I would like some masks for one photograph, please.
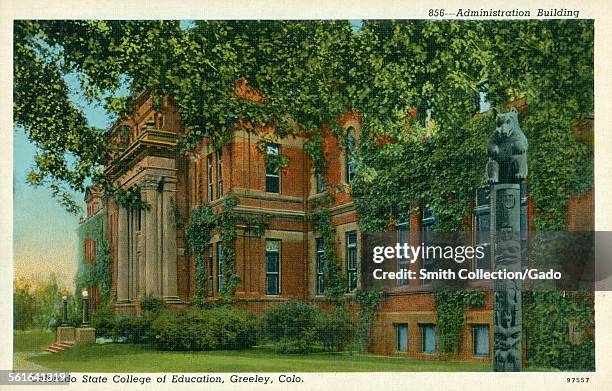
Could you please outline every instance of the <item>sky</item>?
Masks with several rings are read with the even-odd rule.
[[[60,282],[70,289],[74,288],[74,279],[77,268],[77,231],[80,215],[71,215],[52,197],[50,189],[45,186],[34,188],[26,182],[27,173],[33,164],[36,148],[29,140],[22,129],[16,127],[13,138],[14,157],[13,168],[13,236],[15,277],[23,276],[36,282],[46,280],[51,272],[55,272]],[[71,99],[77,106],[81,107],[90,124],[99,128],[109,127],[112,117],[100,106],[88,104],[80,92],[76,77],[70,76],[66,78],[71,91]],[[74,196],[84,207],[83,194],[74,192]]]

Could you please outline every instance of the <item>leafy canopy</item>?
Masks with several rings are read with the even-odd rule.
[[[325,169],[319,130],[325,124],[342,139],[337,117],[348,110],[360,112],[363,123],[358,164],[358,177],[352,188],[364,229],[384,228],[394,207],[415,207],[417,200],[425,200],[434,210],[442,227],[459,228],[468,206],[465,201],[481,183],[486,141],[491,131],[490,115],[474,116],[479,86],[484,85],[492,106],[500,106],[518,96],[526,97],[529,111],[522,124],[529,141],[530,191],[539,212],[539,225],[551,228],[562,226],[564,205],[569,194],[587,189],[592,181],[592,149],[576,141],[571,131],[572,122],[593,112],[593,23],[586,20],[504,21],[365,21],[359,31],[354,31],[348,21],[198,21],[191,27],[182,29],[178,21],[15,21],[14,52],[14,119],[39,150],[28,180],[33,185],[48,184],[67,209],[77,211],[77,205],[66,194],[67,187],[81,192],[89,179],[110,187],[100,171],[106,159],[105,131],[89,126],[82,111],[70,102],[66,74],[78,74],[84,95],[120,116],[128,111],[130,96],[121,96],[120,88],[127,83],[131,96],[145,90],[157,97],[170,96],[178,107],[186,130],[180,145],[186,150],[209,136],[217,145],[228,141],[237,123],[272,126],[279,135],[298,131],[312,137],[306,148],[318,173]],[[236,94],[236,82],[244,83],[261,94],[260,100],[240,99]],[[424,121],[411,120],[414,107],[427,114]]]

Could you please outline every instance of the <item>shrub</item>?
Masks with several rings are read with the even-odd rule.
[[[264,339],[272,342],[290,339],[299,339],[303,338],[308,339],[315,326],[319,310],[315,305],[304,303],[298,300],[293,300],[276,306],[269,307],[263,315],[261,332]]]
[[[261,334],[266,341],[271,342],[274,350],[280,353],[299,354],[310,353],[318,350],[335,351],[341,351],[352,341],[354,332],[354,320],[348,315],[344,309],[337,309],[333,312],[322,311],[312,304],[307,304],[297,300],[293,300],[277,306],[269,307],[263,316]]]
[[[344,350],[346,346],[350,344],[353,339],[355,330],[354,325],[355,321],[344,309],[339,308],[332,312],[321,311],[317,317],[316,330],[316,335],[319,341],[323,346],[324,350],[329,351],[340,351]]]
[[[151,319],[147,317],[136,317],[129,315],[118,315],[116,318],[115,335],[124,338],[126,342],[137,344],[149,342],[151,323]]]
[[[113,311],[111,306],[105,306],[100,308],[93,311],[91,315],[91,319],[90,323],[96,330],[96,336],[101,337],[107,338],[111,338],[115,339],[118,335],[117,334],[117,318]]]
[[[165,305],[163,299],[158,297],[148,296],[143,298],[140,302],[140,306],[143,313],[149,313],[158,314],[165,310]]]
[[[152,322],[151,331],[151,341],[154,346],[162,350],[189,351],[233,349],[245,349],[253,346],[256,341],[256,324],[254,316],[243,310],[227,306],[221,306],[202,310],[192,310],[182,314],[174,315],[163,313]]]

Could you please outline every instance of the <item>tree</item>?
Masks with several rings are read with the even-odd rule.
[[[89,178],[111,189],[100,170],[106,158],[105,131],[89,127],[81,111],[69,101],[64,75],[78,73],[84,93],[93,101],[101,101],[119,117],[128,110],[131,95],[147,90],[157,98],[168,95],[178,105],[185,131],[180,148],[187,149],[208,136],[219,145],[229,140],[235,127],[270,126],[281,136],[295,131],[310,137],[306,148],[318,173],[325,169],[319,130],[326,126],[343,141],[344,135],[338,125],[338,115],[350,109],[361,113],[363,122],[358,179],[352,188],[363,228],[380,228],[387,223],[393,204],[405,209],[424,199],[435,210],[442,228],[460,228],[467,206],[465,200],[482,180],[483,146],[490,132],[489,116],[473,118],[479,86],[485,86],[491,103],[499,106],[519,95],[527,98],[529,113],[522,124],[530,142],[530,192],[539,211],[540,227],[559,228],[563,223],[563,210],[569,193],[587,189],[592,179],[592,149],[576,142],[570,129],[573,121],[593,112],[593,23],[586,20],[534,21],[366,21],[360,31],[353,31],[348,21],[198,21],[191,27],[182,29],[178,21],[16,21],[15,26],[15,120],[39,149],[34,169],[27,178],[33,185],[48,183],[61,202],[74,212],[76,205],[64,192],[65,186],[81,191]],[[245,99],[236,94],[237,83],[257,93],[258,99]],[[118,92],[123,83],[129,85],[130,96],[121,96]]]

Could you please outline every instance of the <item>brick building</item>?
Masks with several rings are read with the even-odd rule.
[[[333,191],[334,201],[329,208],[336,231],[336,248],[349,296],[359,286],[358,271],[362,238],[350,189],[355,173],[355,155],[360,133],[360,116],[356,113],[346,113],[339,121],[347,133],[348,148],[342,148],[334,135],[324,132],[324,146],[327,168],[326,179],[313,175],[312,164],[304,148],[305,138],[297,134],[280,139],[265,130],[258,132],[236,129],[232,141],[215,150],[206,140],[187,155],[179,154],[176,147],[182,129],[178,111],[167,98],[158,110],[153,110],[153,98],[143,93],[134,101],[132,114],[114,124],[110,132],[113,147],[106,173],[116,186],[126,189],[137,187],[143,200],[151,206],[148,210],[132,211],[122,208],[112,199],[105,200],[103,211],[106,221],[106,235],[111,251],[111,282],[116,311],[122,313],[139,313],[139,299],[148,295],[163,297],[169,305],[180,308],[189,306],[195,291],[195,271],[194,256],[187,256],[184,227],[177,227],[176,216],[188,216],[192,209],[200,205],[210,205],[216,213],[221,211],[228,193],[238,197],[237,211],[243,214],[272,216],[263,236],[255,236],[242,226],[237,226],[236,257],[236,272],[240,280],[236,290],[238,304],[260,313],[269,305],[295,298],[324,305],[323,243],[308,217],[324,195]],[[374,321],[369,349],[372,353],[436,359],[435,302],[430,288],[414,281],[396,286],[386,294]],[[461,355],[463,359],[491,361],[492,352],[492,294],[488,291],[484,308],[467,311]],[[435,225],[435,218],[429,209],[423,207],[403,214],[396,228],[398,239],[409,240]],[[214,233],[205,255],[209,283],[208,300],[216,300],[223,282],[220,267],[222,255],[219,233]],[[593,190],[569,202],[568,227],[576,229],[593,228]],[[474,230],[489,223],[487,193],[475,190],[474,205],[471,225]],[[288,164],[280,169],[268,166],[261,150],[262,139],[265,143],[266,153],[286,155]],[[533,206],[525,193],[523,199],[524,225],[532,225]],[[99,194],[88,193],[87,206],[102,205]]]

